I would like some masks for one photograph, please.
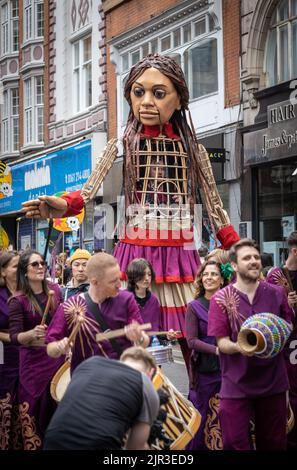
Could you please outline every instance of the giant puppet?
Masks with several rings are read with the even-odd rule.
[[[183,72],[173,58],[156,54],[150,54],[132,67],[125,85],[125,97],[131,107],[123,139],[124,150],[123,183],[126,210],[125,219],[125,230],[114,253],[119,263],[123,278],[128,264],[135,258],[146,258],[153,266],[156,276],[154,288],[160,300],[162,316],[162,327],[166,330],[171,329],[184,331],[184,321],[187,302],[193,299],[192,284],[199,265],[199,257],[193,245],[193,227],[192,222],[194,205],[201,202],[200,193],[217,238],[226,250],[239,239],[230,222],[217,190],[209,158],[203,146],[198,144],[188,107],[189,101],[189,93]],[[24,202],[24,210],[27,216],[37,218],[69,216],[77,214],[87,202],[95,196],[104,178],[116,158],[117,148],[113,139],[97,163],[88,181],[81,190],[58,198],[51,196],[42,196],[37,200]]]

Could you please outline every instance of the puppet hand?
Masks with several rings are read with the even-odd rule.
[[[63,199],[58,197],[52,196],[40,196],[39,199],[27,201],[21,204],[24,206],[22,210],[25,214],[26,217],[35,219],[58,218],[62,217],[66,212],[68,208],[67,202]]]

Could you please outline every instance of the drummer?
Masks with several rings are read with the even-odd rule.
[[[117,360],[126,348],[131,346],[133,342],[146,348],[149,343],[149,336],[138,326],[143,323],[138,306],[131,292],[120,290],[120,271],[117,261],[113,256],[106,253],[97,253],[90,258],[87,263],[87,274],[90,285],[88,293],[82,293],[72,297],[60,306],[51,325],[48,329],[46,337],[48,355],[56,358],[69,352],[68,338],[79,320],[82,319],[81,326],[73,345],[71,367],[71,372],[84,360],[93,355],[98,355]],[[102,331],[118,329],[124,327],[126,331],[126,336],[110,341],[96,342],[96,335]]]
[[[220,360],[222,375],[220,394],[219,416],[222,432],[223,446],[224,450],[251,450],[250,429],[250,420],[254,414],[256,450],[286,450],[287,405],[286,396],[289,385],[284,360],[282,353],[268,359],[252,357],[239,346],[237,339],[238,333],[243,322],[252,315],[258,313],[269,312],[279,316],[290,322],[292,317],[285,293],[282,288],[259,281],[261,270],[261,260],[259,248],[253,240],[243,238],[230,249],[230,258],[237,277],[236,282],[218,291],[210,300],[208,327],[208,335],[216,336],[220,354]]]
[[[121,450],[126,432],[130,430],[125,446],[126,450],[143,450],[148,449],[148,440],[151,426],[156,418],[159,410],[159,398],[151,382],[156,365],[151,355],[144,349],[140,347],[132,347],[125,350],[119,361],[110,360],[100,357],[92,357],[85,361],[75,370],[70,384],[47,430],[44,449],[48,450]]]

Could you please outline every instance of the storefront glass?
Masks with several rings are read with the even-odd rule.
[[[286,163],[263,167],[258,170],[258,209],[260,242],[262,251],[273,255],[275,265],[279,265],[283,263],[287,253],[287,246],[286,239],[291,232],[296,229],[297,211],[297,175],[293,175],[297,165],[297,160]]]

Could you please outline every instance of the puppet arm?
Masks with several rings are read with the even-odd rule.
[[[39,219],[56,217],[67,217],[73,215],[77,215],[88,202],[94,198],[114,162],[118,152],[116,144],[118,139],[111,139],[98,159],[96,164],[89,178],[80,191],[73,192],[60,197],[50,196],[41,196],[35,200],[27,201],[21,205],[23,205],[22,211],[24,212],[26,217]]]
[[[206,208],[210,219],[216,231],[216,236],[221,243],[223,249],[228,250],[235,243],[240,240],[239,236],[232,225],[231,225],[229,217],[226,211],[224,210],[222,201],[218,192],[210,161],[209,156],[203,145],[199,144],[196,156],[197,170],[199,182],[203,192]]]

